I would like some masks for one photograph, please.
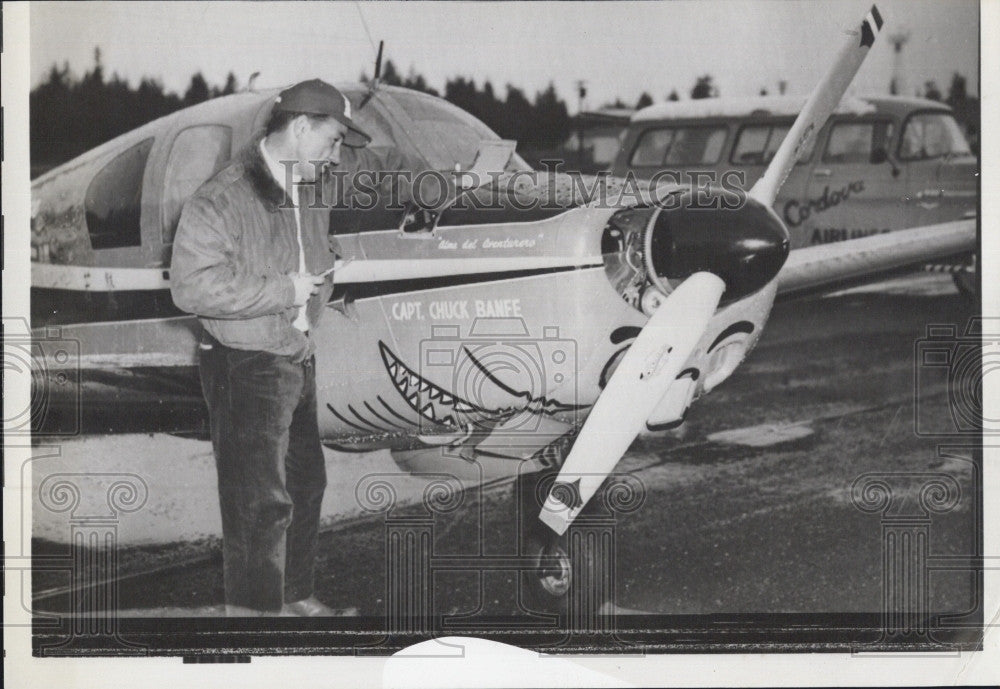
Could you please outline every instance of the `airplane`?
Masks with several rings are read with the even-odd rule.
[[[873,5],[810,96],[763,175],[749,191],[709,190],[709,209],[697,189],[677,187],[654,199],[609,180],[606,197],[580,202],[573,194],[582,179],[558,174],[538,175],[497,135],[463,110],[427,94],[372,83],[337,85],[351,102],[355,120],[374,137],[366,150],[345,149],[342,166],[378,165],[419,175],[432,170],[459,174],[437,204],[389,203],[379,194],[370,208],[333,207],[330,237],[340,257],[327,313],[314,331],[321,435],[328,446],[355,453],[388,448],[402,470],[418,474],[480,471],[479,461],[517,478],[522,511],[539,515],[523,526],[540,590],[553,597],[564,596],[573,575],[565,540],[568,531],[639,433],[660,433],[681,423],[692,403],[729,378],[758,342],[776,298],[858,281],[976,248],[975,218],[790,251],[786,223],[771,207],[795,160],[833,111],[884,24]],[[32,334],[39,344],[55,337],[79,343],[79,355],[66,362],[47,357],[34,394],[56,395],[55,375],[78,369],[84,394],[98,390],[160,389],[196,380],[197,320],[175,308],[168,293],[171,242],[184,201],[262,128],[278,88],[218,98],[161,118],[104,144],[36,179],[32,187]]]

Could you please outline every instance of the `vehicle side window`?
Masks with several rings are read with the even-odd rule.
[[[950,114],[937,112],[938,113],[922,113],[912,116],[906,123],[900,145],[899,157],[904,160],[913,160],[928,159],[950,154],[972,154],[958,125]]]
[[[665,163],[669,165],[704,164],[712,164],[718,161],[725,141],[727,130],[723,128],[712,128],[698,127],[678,130],[668,151]]]
[[[164,190],[161,210],[162,238],[163,243],[172,243],[183,205],[200,186],[219,171],[231,157],[232,132],[230,127],[221,125],[203,125],[190,127],[180,132],[173,142],[165,169]]]
[[[870,122],[836,123],[831,129],[823,156],[823,162],[845,164],[866,164],[878,162],[879,156],[883,156],[888,149],[888,143],[892,134],[892,123],[887,121]]]
[[[631,157],[631,165],[639,167],[652,167],[661,165],[666,157],[666,152],[673,139],[674,130],[668,129],[652,129],[643,133]]]
[[[763,163],[766,164],[770,163],[790,129],[790,125],[772,127],[770,133],[766,147],[763,153]],[[811,150],[811,145],[801,151],[797,162],[807,159]]]
[[[790,125],[749,125],[740,130],[731,158],[732,163],[744,165],[766,165],[770,163],[790,129]],[[797,162],[802,162],[810,157],[812,152],[812,142],[800,152]]]
[[[115,157],[96,174],[88,186],[85,197],[85,216],[92,247],[96,249],[104,249],[137,246],[141,246],[141,233],[140,226],[142,186],[145,167],[154,139],[148,138]]]
[[[749,165],[759,165],[764,163],[764,152],[767,147],[771,129],[770,125],[758,126],[746,126],[740,131],[731,159],[733,163]]]
[[[636,167],[653,167],[664,165],[712,164],[718,161],[726,138],[727,129],[723,127],[716,128],[706,127],[686,127],[688,128],[652,129],[644,132],[632,153],[630,164]]]

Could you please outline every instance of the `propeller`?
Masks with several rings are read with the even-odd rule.
[[[559,534],[564,533],[627,450],[695,350],[721,301],[741,298],[762,288],[776,277],[788,255],[788,230],[770,207],[800,153],[832,113],[861,64],[883,23],[877,8],[873,5],[857,32],[852,32],[832,65],[812,93],[761,179],[753,186],[743,207],[706,209],[686,197],[677,209],[651,209],[645,232],[644,258],[649,281],[669,295],[647,322],[615,370],[585,422],[542,507],[539,519]]]
[[[709,272],[697,272],[672,292],[649,320],[624,356],[592,410],[577,439],[541,511],[541,520],[558,533],[563,533],[588,500],[596,491],[638,434],[696,346],[716,309],[725,288],[723,280]]]
[[[796,120],[778,149],[764,174],[754,185],[748,194],[768,207],[773,204],[778,192],[795,164],[798,156],[816,135],[836,107],[868,53],[883,25],[883,19],[877,7],[873,4],[857,32],[849,32],[849,37],[842,46],[833,64],[814,89]]]

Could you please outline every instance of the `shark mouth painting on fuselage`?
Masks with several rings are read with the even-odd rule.
[[[456,395],[431,382],[403,363],[384,342],[379,341],[380,352],[387,371],[397,391],[411,409],[420,415],[422,421],[432,422],[450,430],[467,429],[470,425],[481,430],[489,430],[523,413],[539,413],[549,415],[581,409],[590,405],[570,405],[541,397],[533,397],[530,393],[514,391],[500,381],[466,349],[463,350],[477,368],[485,374],[486,378],[513,398],[523,399],[525,403],[494,409],[488,409]]]

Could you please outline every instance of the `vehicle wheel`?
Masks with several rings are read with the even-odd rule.
[[[528,560],[531,566],[521,571],[521,603],[530,610],[541,612],[558,612],[564,602],[572,581],[572,568],[565,537],[560,537],[537,518],[548,488],[555,480],[556,470],[518,476],[515,488],[519,503],[518,517],[519,547],[520,555]]]
[[[977,304],[979,300],[977,278],[975,272],[964,271],[953,274],[953,281],[961,296],[970,303]]]
[[[967,302],[978,306],[980,299],[979,284],[977,270],[978,262],[978,254],[973,253],[968,260],[963,270],[952,274],[952,279],[960,294]]]
[[[555,537],[546,543],[536,542],[532,544],[534,567],[532,573],[538,580],[538,584],[543,592],[555,598],[565,597],[572,583],[572,568],[569,555],[565,545],[565,538]]]

